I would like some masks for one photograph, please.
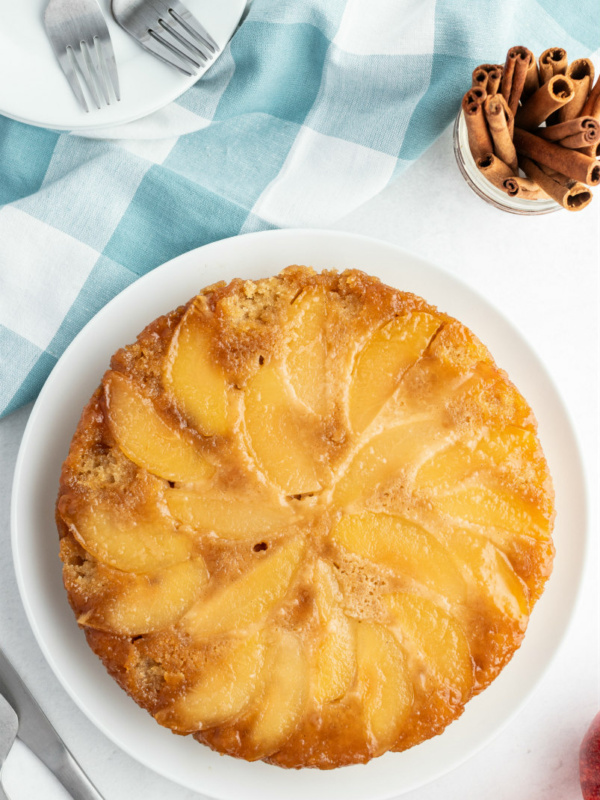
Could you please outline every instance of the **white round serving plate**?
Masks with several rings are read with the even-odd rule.
[[[61,130],[79,130],[105,128],[136,120],[162,108],[192,86],[217,59],[212,60],[198,75],[190,77],[163,63],[146,51],[113,20],[110,10],[110,0],[99,0],[110,33],[118,69],[122,100],[98,110],[84,111],[79,105],[57,61],[45,31],[43,17],[48,0],[6,0],[0,4],[0,75],[4,76],[0,84],[0,113],[25,123]],[[185,0],[186,5],[204,25],[222,50],[235,31],[246,5],[245,0]]]
[[[188,788],[220,800],[378,800],[398,796],[428,782],[460,764],[488,742],[512,718],[543,675],[563,639],[576,604],[582,577],[586,546],[586,491],[581,461],[573,430],[562,402],[540,361],[520,334],[493,306],[451,275],[391,245],[357,235],[328,231],[274,230],[226,239],[184,254],[144,276],[111,301],[84,328],[62,356],[47,381],[32,412],[22,442],[15,473],[12,509],[12,540],[17,579],[29,621],[48,662],[70,696],[94,724],[127,753],[151,769]],[[469,703],[464,714],[441,735],[404,753],[390,753],[369,763],[330,771],[281,769],[260,762],[252,764],[214,753],[191,739],[172,735],[126,697],[87,646],[83,633],[78,629],[63,588],[54,513],[60,470],[81,412],[103,375],[113,351],[132,341],[149,322],[185,302],[205,286],[222,279],[266,277],[295,262],[322,268],[359,268],[400,289],[415,292],[468,325],[482,339],[531,404],[538,418],[541,438],[553,474],[557,497],[556,564],[546,591],[536,607],[523,645],[493,685]]]

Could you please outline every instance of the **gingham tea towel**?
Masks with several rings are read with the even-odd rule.
[[[247,18],[219,60],[194,87],[165,109],[143,120],[85,137],[27,126],[0,116],[0,414],[6,414],[34,398],[56,361],[82,326],[112,297],[145,272],[191,248],[234,234],[283,226],[328,226],[372,197],[417,159],[452,119],[477,63],[502,61],[509,46],[522,43],[538,54],[551,45],[565,47],[572,58],[593,54],[600,46],[599,0],[470,0],[254,0]]]

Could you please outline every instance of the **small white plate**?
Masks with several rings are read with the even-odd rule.
[[[581,580],[586,546],[586,493],[580,457],[569,419],[558,394],[540,362],[521,335],[484,299],[443,271],[391,245],[360,236],[334,232],[281,230],[245,235],[217,242],[183,255],[149,273],[116,297],[89,322],[62,356],[42,390],[25,431],[15,471],[12,510],[12,544],[19,587],[31,626],[47,659],[63,686],[91,721],[126,752],[150,768],[191,789],[221,800],[321,800],[379,800],[408,792],[458,765],[482,747],[511,719],[542,676],[562,641],[575,606]],[[216,754],[191,739],[173,736],[125,696],[87,646],[75,622],[62,585],[54,509],[61,466],[82,409],[97,386],[113,352],[134,338],[153,319],[185,302],[206,285],[221,279],[265,277],[294,262],[319,268],[361,268],[398,288],[415,292],[468,325],[480,336],[532,405],[539,422],[541,439],[553,474],[557,496],[556,565],[547,590],[535,608],[524,644],[494,684],[468,704],[464,715],[439,736],[402,754],[390,753],[365,765],[325,772],[313,770],[288,771],[259,762],[252,764]]]
[[[110,12],[110,0],[99,0],[111,35],[120,79],[121,101],[104,108],[87,113],[79,106],[58,63],[44,29],[43,16],[48,0],[4,0],[0,5],[0,96],[0,113],[26,123],[55,129],[78,130],[109,127],[138,119],[158,110],[174,100],[197,81],[198,77],[190,77],[163,63],[146,51],[115,23]],[[235,31],[246,5],[245,0],[185,0],[187,8],[198,17],[222,50]]]

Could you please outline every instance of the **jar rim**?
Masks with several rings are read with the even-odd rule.
[[[481,198],[498,209],[511,213],[523,215],[537,215],[551,213],[562,208],[556,201],[550,198],[535,199],[535,200],[510,196],[487,180],[478,168],[471,152],[468,142],[468,131],[462,108],[456,118],[453,132],[454,154],[460,171],[469,187]]]

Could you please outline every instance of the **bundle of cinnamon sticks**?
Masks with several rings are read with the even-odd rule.
[[[509,50],[504,64],[482,64],[473,71],[471,87],[462,98],[462,109],[467,126],[469,145],[474,159],[480,171],[490,182],[510,195],[530,199],[551,198],[568,210],[575,211],[586,207],[593,197],[589,187],[600,184],[600,78],[594,84],[594,66],[588,58],[580,58],[568,64],[566,50],[555,47],[544,51],[537,62],[531,50],[516,45]]]

